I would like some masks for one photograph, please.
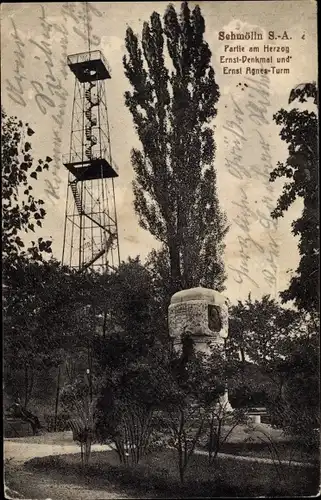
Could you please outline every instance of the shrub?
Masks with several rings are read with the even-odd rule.
[[[70,418],[70,415],[66,413],[61,413],[57,415],[57,419],[55,423],[55,415],[53,414],[44,414],[44,417],[43,417],[47,431],[50,432],[62,432],[66,430],[67,428],[67,423]]]

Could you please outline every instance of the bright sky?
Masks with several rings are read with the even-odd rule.
[[[280,108],[290,109],[288,102],[289,93],[295,85],[317,79],[317,42],[316,1],[303,1],[199,2],[206,25],[205,37],[213,54],[212,61],[221,95],[218,106],[218,114],[213,123],[217,148],[215,163],[217,171],[220,203],[225,210],[230,224],[230,230],[226,239],[225,263],[228,276],[225,295],[233,302],[245,299],[250,291],[255,298],[267,293],[273,295],[286,287],[290,276],[287,271],[296,267],[298,261],[297,242],[291,234],[291,221],[300,214],[300,202],[274,227],[269,216],[269,197],[275,201],[283,183],[269,185],[265,174],[286,157],[286,148],[279,137],[279,127],[274,124],[272,117]],[[83,4],[74,1],[72,14],[65,3],[2,3],[1,56],[1,79],[2,103],[8,115],[16,115],[31,126],[37,133],[31,138],[35,159],[52,156],[55,123],[53,117],[58,111],[62,100],[50,93],[48,72],[61,82],[68,95],[64,107],[63,123],[59,130],[62,139],[61,154],[68,152],[71,122],[74,77],[65,65],[66,55],[86,51],[87,47],[84,37]],[[148,20],[154,9],[163,16],[168,2],[103,2],[93,3],[92,18],[93,32],[111,68],[112,77],[106,84],[113,156],[120,170],[116,185],[116,193],[121,259],[140,254],[143,261],[149,251],[159,245],[148,233],[139,228],[137,216],[134,212],[132,189],[133,172],[130,161],[131,147],[139,147],[131,116],[124,104],[124,92],[130,88],[123,69],[122,59],[125,52],[124,39],[127,25],[141,36],[143,22]],[[60,179],[59,200],[53,203],[45,193],[46,181],[53,181],[53,171],[45,172],[35,185],[38,196],[45,198],[48,215],[41,236],[52,236],[54,256],[61,259],[67,181],[67,172],[61,163],[57,173]],[[290,69],[289,74],[270,74],[265,78],[261,76],[223,74],[223,67],[235,68],[251,66],[258,69],[259,64],[224,64],[219,61],[221,56],[234,57],[240,55],[264,57],[273,55],[274,61],[281,56],[289,59],[275,66]],[[237,33],[254,32],[263,34],[263,41],[237,41],[219,40],[218,32]],[[35,98],[38,91],[53,99],[52,108],[42,100],[44,114],[38,106]],[[264,45],[289,48],[289,52],[263,53]],[[270,30],[284,39],[268,40]],[[259,46],[260,54],[248,52],[251,46]],[[236,52],[239,45],[244,46],[244,53]],[[49,32],[43,19],[53,26]],[[181,2],[172,2],[178,9]],[[191,9],[197,4],[190,2]]]

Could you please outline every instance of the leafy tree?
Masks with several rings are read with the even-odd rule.
[[[49,169],[51,158],[47,156],[46,161],[40,160],[34,165],[31,143],[29,138],[34,134],[28,123],[24,124],[16,117],[8,117],[2,107],[1,112],[2,121],[1,125],[2,201],[2,251],[4,295],[3,299],[4,325],[5,334],[4,341],[6,369],[6,390],[10,385],[13,397],[21,397],[21,401],[27,406],[35,386],[35,372],[48,361],[43,349],[33,335],[35,327],[34,319],[37,308],[33,286],[34,281],[42,277],[42,269],[38,264],[42,262],[44,253],[51,254],[51,241],[39,238],[26,249],[23,233],[35,232],[36,226],[41,227],[46,214],[43,200],[37,199],[33,191],[33,184],[43,170]],[[37,351],[39,355],[35,358]]]
[[[294,310],[284,308],[268,296],[264,296],[261,301],[252,301],[250,297],[244,303],[240,302],[231,308],[231,315],[232,319],[228,344],[228,351],[233,360],[239,348],[243,349],[243,359],[234,373],[237,383],[233,387],[234,391],[242,389],[249,395],[254,395],[259,391],[264,394],[265,404],[268,408],[272,423],[309,445],[315,441],[316,433],[315,429],[319,426],[319,350],[318,333],[315,328],[314,319],[301,314]],[[257,367],[252,376],[248,366]]]
[[[96,355],[99,360],[103,376],[102,391],[97,410],[97,433],[101,440],[110,439],[114,444],[121,462],[132,465],[137,463],[150,449],[154,435],[161,433],[166,442],[172,436],[172,443],[177,452],[178,467],[182,482],[189,461],[202,434],[206,432],[207,414],[225,388],[222,378],[221,365],[216,361],[203,360],[202,355],[195,355],[184,348],[182,357],[165,349],[161,338],[155,328],[159,324],[152,314],[154,310],[152,280],[150,275],[137,259],[131,259],[122,265],[110,280],[111,310],[113,317],[114,330],[109,332],[108,340],[97,339]]]
[[[59,365],[71,351],[75,357],[82,350],[88,352],[88,343],[97,325],[96,305],[102,303],[98,279],[92,278],[90,282],[86,276],[63,267],[56,261],[28,261],[19,257],[13,267],[5,261],[4,268],[4,276],[7,283],[3,310],[5,335],[4,340],[5,364],[5,390],[11,394],[13,398],[20,398],[25,407],[37,396],[37,400],[43,399],[43,403],[54,397],[55,381],[49,378],[55,374],[60,382]],[[46,379],[48,384],[43,384]]]
[[[241,361],[239,369],[239,375],[244,384],[244,390],[247,385],[250,392],[254,391],[271,390],[281,393],[286,377],[281,368],[284,360],[291,352],[292,338],[301,335],[301,316],[295,311],[291,309],[286,309],[268,295],[263,296],[261,300],[252,301],[250,294],[248,298],[243,304],[240,300],[237,305],[231,307],[230,314],[230,326],[229,337],[227,341],[227,351],[230,358],[237,359],[241,352]],[[251,377],[249,377],[248,361],[258,366],[261,373],[262,385],[257,378],[251,382]],[[274,383],[270,386],[262,375],[266,375]]]
[[[51,399],[55,399],[55,421],[57,421],[59,395],[63,382],[61,363],[71,351],[81,364],[86,355],[86,368],[92,357],[91,340],[97,329],[98,317],[104,310],[106,303],[104,291],[108,278],[88,272],[81,275],[51,259],[49,261],[43,258],[45,253],[51,254],[51,241],[38,238],[28,249],[22,232],[35,232],[37,226],[41,227],[46,215],[43,200],[37,199],[34,193],[33,181],[37,180],[42,171],[48,169],[51,159],[48,155],[45,162],[39,159],[35,166],[29,137],[35,134],[28,124],[24,124],[15,117],[8,117],[2,108],[2,143],[1,154],[3,170],[2,183],[3,250],[4,312],[5,390],[15,401],[20,400],[25,407],[33,403],[46,405]]]
[[[230,308],[230,334],[228,340],[230,350],[234,348],[242,351],[242,360],[245,360],[245,354],[249,357],[251,361],[266,367],[270,364],[272,370],[274,366],[273,363],[278,361],[280,354],[280,341],[294,333],[300,324],[300,315],[292,309],[286,309],[268,295],[264,295],[261,300],[252,300],[251,295],[243,302],[238,300],[238,304]]]
[[[36,373],[45,368],[48,370],[54,363],[53,358],[53,351],[49,348],[47,343],[50,339],[48,329],[42,330],[37,336],[39,317],[39,306],[41,306],[41,294],[43,287],[44,268],[37,263],[18,258],[13,266],[8,261],[4,261],[4,269],[3,276],[6,284],[3,308],[4,318],[4,348],[5,370],[5,390],[10,392],[14,399],[21,398],[23,405],[27,407],[36,385]]]
[[[179,357],[173,353],[170,365],[170,380],[168,384],[168,394],[166,404],[162,412],[163,418],[163,431],[170,436],[169,443],[176,451],[177,462],[181,483],[184,483],[185,474],[191,458],[202,437],[209,432],[211,419],[219,403],[219,397],[225,392],[225,376],[222,369],[224,362],[223,358],[215,351],[210,357],[199,353],[195,353],[193,349],[187,353],[183,350]]]
[[[126,33],[126,47],[128,54],[123,60],[126,75],[133,89],[125,93],[125,103],[131,113],[143,149],[132,149],[132,163],[136,176],[133,186],[135,199],[134,206],[142,227],[147,230],[162,244],[161,257],[167,260],[170,271],[170,284],[171,294],[182,288],[202,285],[221,290],[225,277],[222,259],[223,239],[227,230],[225,216],[219,206],[216,190],[216,172],[214,167],[215,149],[212,120],[217,114],[216,106],[219,96],[219,90],[215,80],[214,70],[210,63],[211,51],[204,39],[205,23],[198,5],[191,11],[184,1],[179,17],[172,5],[168,5],[162,25],[159,13],[151,14],[150,23],[144,22],[141,44],[129,26]],[[164,65],[167,55],[170,62],[170,70]]]
[[[280,138],[288,144],[288,159],[283,163],[279,162],[276,168],[271,173],[270,180],[273,181],[280,177],[286,177],[287,181],[283,187],[283,192],[272,215],[276,219],[283,216],[284,212],[288,209],[297,198],[301,198],[303,202],[303,208],[301,216],[292,223],[292,234],[299,236],[299,245],[300,261],[295,274],[291,279],[289,288],[280,294],[283,301],[293,300],[297,307],[309,313],[319,310],[319,224],[318,201],[319,156],[317,141],[317,116],[315,111],[302,110],[294,108],[289,111],[282,109],[273,116],[276,124],[281,126]],[[311,99],[317,105],[317,89],[315,83],[298,85],[291,93],[289,103],[295,100],[304,103]]]
[[[6,410],[6,415],[11,417],[18,418],[30,424],[32,429],[33,435],[36,435],[41,429],[41,425],[37,416],[34,415],[23,407],[20,402],[16,403],[15,403],[8,408]]]
[[[129,352],[130,341],[127,335],[119,338],[117,343],[122,345],[123,349],[127,349],[128,354],[121,359],[128,363],[113,368],[111,363],[104,368],[104,385],[98,405],[97,432],[101,440],[111,440],[114,444],[121,463],[132,465],[137,464],[149,450],[150,446],[154,422],[158,408],[164,398],[164,381],[167,382],[166,364],[161,362],[160,358],[155,349],[151,349],[148,358],[142,355],[133,359],[125,359],[130,357]],[[112,338],[110,347],[112,350],[116,345],[116,338]]]
[[[95,345],[95,356],[99,362],[102,379],[102,388],[97,409],[97,434],[101,440],[111,440],[114,444],[121,462],[133,465],[138,463],[149,447],[155,412],[163,398],[164,378],[166,379],[166,352],[161,341],[160,332],[154,327],[157,323],[153,314],[153,290],[149,273],[136,258],[120,265],[118,269],[110,278],[108,296],[109,310],[113,319],[107,334],[109,339],[97,338]]]
[[[282,126],[280,136],[288,145],[288,157],[285,163],[280,163],[272,172],[269,180],[273,181],[280,176],[288,179],[283,188],[283,192],[272,215],[275,219],[281,217],[297,198],[302,198],[303,208],[301,216],[292,223],[292,234],[299,236],[299,247],[300,261],[295,274],[291,279],[289,288],[280,294],[284,302],[292,300],[302,313],[304,325],[303,334],[287,343],[287,353],[279,367],[285,381],[284,388],[279,399],[271,408],[274,422],[288,432],[297,436],[307,444],[315,443],[316,430],[319,426],[319,412],[320,394],[318,377],[319,373],[319,344],[318,340],[319,314],[319,232],[318,193],[319,159],[317,140],[317,116],[315,111],[309,111],[308,107],[303,110],[295,107],[289,111],[282,109],[274,116],[275,123]],[[317,106],[318,94],[315,82],[299,85],[290,92],[289,104],[295,101],[307,103],[311,100]]]
[[[319,444],[320,414],[320,382],[319,378],[320,370],[320,351],[318,334],[315,332],[311,334],[307,333],[296,339],[292,343],[291,350],[283,363],[282,369],[286,376],[284,387],[280,398],[271,405],[270,411],[272,419],[272,423],[276,426],[282,428],[286,433],[296,437],[299,443],[303,444],[308,448],[312,446],[318,448]]]
[[[68,360],[65,366],[66,370],[66,381],[61,392],[61,397],[63,408],[72,416],[66,423],[68,427],[72,429],[73,433],[73,439],[79,443],[81,448],[81,454],[82,466],[88,467],[91,455],[91,448],[92,444],[95,439],[95,410],[99,388],[99,379],[92,375],[92,366],[87,367],[82,374],[79,374],[79,367],[75,366],[74,360]]]
[[[29,127],[28,123],[24,124],[15,117],[8,117],[2,107],[1,112],[1,136],[2,140],[1,151],[2,177],[2,245],[3,259],[14,263],[18,256],[23,257],[31,257],[36,260],[42,260],[43,253],[51,253],[51,241],[39,237],[37,242],[32,241],[30,247],[25,251],[25,243],[22,238],[21,232],[35,232],[35,226],[41,227],[46,214],[44,207],[44,201],[35,197],[32,193],[33,189],[32,185],[33,179],[37,180],[39,173],[49,168],[50,157],[46,156],[46,161],[39,160],[35,167],[32,155],[32,149],[29,138],[35,132]]]
[[[207,421],[209,431],[208,432],[208,457],[209,465],[213,465],[215,462],[222,447],[228,440],[237,426],[246,423],[246,415],[244,409],[234,409],[232,414],[227,409],[226,405],[219,401],[218,404],[214,405],[209,413]]]
[[[106,287],[106,300],[109,311],[113,318],[113,327],[120,328],[127,332],[146,324],[150,321],[151,306],[153,301],[153,292],[151,279],[148,271],[141,263],[139,257],[134,258],[129,258],[127,262],[122,262],[116,272],[109,276],[108,287]]]

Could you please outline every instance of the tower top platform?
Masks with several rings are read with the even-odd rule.
[[[105,58],[100,50],[93,51],[75,54],[67,56],[67,64],[78,80],[82,83],[100,80],[111,79],[111,74],[109,66]]]
[[[103,178],[113,178],[118,177],[118,167],[114,161],[106,154],[97,152],[97,154],[94,153],[92,158],[82,158],[81,153],[71,153],[63,155],[63,165],[73,174],[77,180],[85,181]]]

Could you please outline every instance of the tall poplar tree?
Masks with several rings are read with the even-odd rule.
[[[133,185],[135,210],[139,217],[140,225],[162,243],[162,251],[167,255],[170,269],[170,289],[172,293],[180,289],[201,285],[222,290],[225,277],[222,255],[224,248],[223,239],[227,231],[226,218],[219,206],[216,188],[216,172],[214,167],[215,145],[212,121],[217,113],[216,106],[219,96],[219,89],[216,83],[214,70],[210,63],[211,51],[204,39],[205,23],[198,5],[191,11],[185,1],[178,16],[172,4],[167,7],[162,24],[160,15],[154,11],[149,22],[144,22],[141,42],[129,26],[126,33],[126,47],[128,54],[123,60],[126,75],[133,89],[125,93],[125,102],[131,113],[142,148],[132,150],[132,163],[135,173]]]

